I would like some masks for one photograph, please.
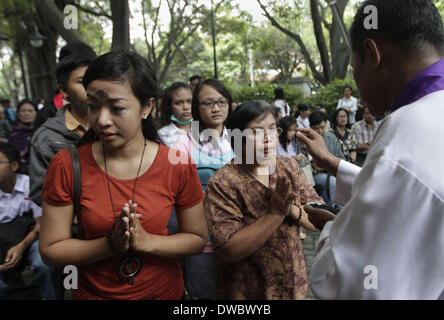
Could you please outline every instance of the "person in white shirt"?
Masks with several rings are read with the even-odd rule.
[[[39,251],[39,243],[40,221],[42,214],[42,209],[29,199],[29,176],[16,173],[20,166],[20,155],[17,149],[11,144],[0,142],[0,243],[1,247],[0,254],[0,300],[8,299],[8,292],[7,275],[13,272],[19,272],[23,266],[22,262],[28,261],[39,283],[42,299],[51,300],[57,299],[53,282],[53,277],[54,269],[48,266],[43,263]],[[10,235],[22,237],[14,240]],[[28,232],[23,228],[30,227]],[[32,218],[26,214],[32,213]],[[10,245],[12,240],[15,245]]]
[[[351,86],[345,86],[344,89],[344,97],[339,100],[338,104],[336,109],[344,108],[345,109],[349,112],[349,121],[352,126],[356,121],[355,118],[356,112],[358,109],[358,102],[357,98],[353,97],[352,94],[353,90]]]
[[[310,123],[309,118],[310,112],[310,108],[308,105],[304,104],[299,104],[298,107],[299,111],[299,115],[297,119],[297,124],[299,128],[310,128]]]
[[[327,150],[320,136],[311,130],[299,129],[298,140],[305,144],[315,160],[337,178],[335,200],[346,205],[334,221],[328,212],[310,207],[305,208],[313,224],[322,230],[311,272],[310,287],[315,296],[322,299],[444,299],[444,164],[444,150],[442,146],[444,107],[444,28],[439,12],[431,0],[366,0],[358,10],[351,27],[352,63],[355,79],[362,98],[375,116],[387,116],[382,122],[368,153],[366,161],[362,169],[331,155]],[[379,29],[366,29],[364,21],[367,17],[364,9],[369,6],[375,6],[378,10]]]
[[[162,127],[158,132],[159,137],[164,144],[171,147],[184,135],[185,135],[191,130],[191,124],[193,120],[191,106],[193,92],[192,91],[191,86],[183,82],[176,82],[169,86],[165,91],[162,101],[160,112],[161,113],[160,120]]]
[[[280,87],[278,87],[274,89],[275,101],[273,102],[273,106],[276,107],[280,108],[282,111],[282,117],[286,117],[286,116],[290,115],[290,108],[288,104],[285,99],[285,97],[284,90]]]

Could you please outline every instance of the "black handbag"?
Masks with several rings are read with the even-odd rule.
[[[74,238],[84,239],[84,230],[81,223],[81,209],[80,205],[81,193],[81,171],[80,160],[77,148],[69,148],[71,154],[73,169],[73,196],[74,218],[72,232],[73,239]]]
[[[32,212],[26,212],[21,216],[17,217],[13,220],[9,222],[5,223],[0,223],[0,264],[4,264],[5,260],[8,250],[22,241],[26,236],[35,226],[35,221],[33,217]],[[21,259],[15,267],[2,272],[3,273],[13,271],[21,270],[25,265],[25,256],[26,258],[29,247],[23,254]]]

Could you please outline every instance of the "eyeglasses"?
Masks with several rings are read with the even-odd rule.
[[[228,106],[228,101],[226,100],[219,100],[217,101],[208,101],[200,102],[199,104],[206,108],[211,108],[215,106],[216,104],[220,107],[223,108]]]
[[[267,135],[267,137],[273,137],[278,136],[282,133],[282,129],[280,128],[271,128],[267,130],[257,128],[255,129],[249,129],[249,132],[251,132],[251,135],[255,138],[259,136],[265,137],[263,136]]]

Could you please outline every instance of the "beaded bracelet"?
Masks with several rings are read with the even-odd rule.
[[[111,237],[114,230],[112,228],[108,233],[106,237],[106,239],[107,245],[112,254],[112,255],[122,257],[126,256],[128,254],[121,252],[116,251],[112,243]]]
[[[303,212],[302,207],[301,209],[298,205],[299,213],[299,215],[296,221],[297,222],[299,222],[301,220],[302,216],[302,210]]]

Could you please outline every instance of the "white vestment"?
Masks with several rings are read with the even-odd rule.
[[[398,110],[383,120],[362,169],[341,160],[337,176],[335,202],[346,205],[334,221],[327,223],[320,237],[310,277],[310,287],[315,296],[322,299],[444,299],[444,127],[442,123],[444,116],[444,91],[438,91]]]

